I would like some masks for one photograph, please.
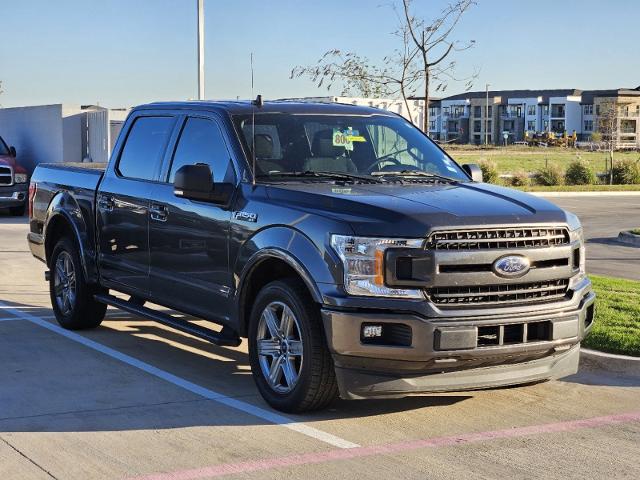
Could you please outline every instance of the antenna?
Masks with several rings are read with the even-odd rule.
[[[252,179],[253,185],[255,188],[256,178],[256,163],[255,140],[255,103],[252,103]],[[253,98],[254,88],[254,79],[253,56],[253,52],[251,52],[250,57],[251,79],[251,98]]]

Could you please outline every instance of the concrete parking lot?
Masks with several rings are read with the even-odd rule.
[[[514,388],[423,396],[391,401],[338,402],[327,411],[305,415],[282,415],[270,409],[260,398],[250,376],[245,342],[239,348],[223,348],[110,308],[102,327],[90,332],[72,333],[60,329],[52,318],[43,265],[30,257],[26,244],[27,221],[0,215],[0,479],[64,479],[115,478],[123,479],[290,478],[418,478],[640,478],[640,368],[630,371],[604,361],[583,359],[580,373],[566,379]],[[640,250],[611,243],[619,228],[638,226],[640,197],[605,197],[584,199],[560,198],[552,200],[580,215],[585,223],[590,271],[640,278]]]

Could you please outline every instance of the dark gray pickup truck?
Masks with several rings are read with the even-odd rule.
[[[322,408],[338,395],[346,399],[399,397],[417,393],[486,388],[559,378],[577,372],[580,345],[594,318],[594,294],[585,272],[584,239],[578,218],[546,201],[524,193],[483,183],[478,166],[459,165],[419,130],[399,116],[376,109],[347,105],[257,101],[158,103],[136,107],[126,121],[108,166],[40,165],[32,176],[29,244],[33,254],[47,264],[53,310],[61,326],[73,329],[98,327],[109,304],[219,344],[237,346],[243,337],[248,338],[249,357],[257,387],[269,405],[288,412]],[[221,329],[207,328],[169,310],[220,324]]]

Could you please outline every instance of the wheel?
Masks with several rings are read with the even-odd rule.
[[[16,207],[10,207],[9,210],[11,215],[14,216],[24,216],[26,207],[24,205]]]
[[[96,328],[104,318],[107,306],[94,300],[94,294],[98,293],[101,289],[86,283],[75,242],[69,238],[63,236],[54,247],[50,265],[51,269],[49,284],[51,303],[58,323],[64,328],[74,330]]]
[[[337,396],[337,386],[332,358],[327,346],[319,309],[299,282],[292,279],[286,279],[268,284],[258,294],[251,313],[249,328],[249,358],[254,379],[262,396],[273,408],[287,412],[300,412],[321,409],[331,403]]]

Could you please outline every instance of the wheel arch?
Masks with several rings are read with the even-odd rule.
[[[88,228],[87,224],[80,208],[74,198],[66,192],[60,192],[52,199],[47,210],[44,230],[44,247],[46,264],[50,267],[52,253],[59,239],[66,235],[70,236],[77,247],[84,276],[88,283],[95,283],[97,279],[97,271],[95,259],[95,249],[92,245],[93,230]]]

